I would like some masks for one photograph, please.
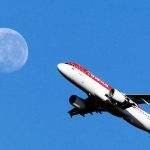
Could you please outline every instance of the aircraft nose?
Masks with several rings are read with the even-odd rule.
[[[64,64],[63,63],[59,63],[57,66],[58,69],[61,73],[63,69],[63,67]]]

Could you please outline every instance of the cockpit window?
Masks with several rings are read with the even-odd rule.
[[[69,64],[67,61],[65,64]]]
[[[68,63],[64,63],[74,67],[74,64],[70,62],[66,62]]]

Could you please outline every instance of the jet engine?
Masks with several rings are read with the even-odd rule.
[[[125,95],[120,92],[119,91],[115,89],[111,89],[109,92],[108,97],[118,102],[122,103],[126,101],[127,100]]]
[[[86,105],[84,99],[81,98],[75,95],[72,95],[69,100],[70,104],[79,109],[83,109],[81,110],[85,109]]]

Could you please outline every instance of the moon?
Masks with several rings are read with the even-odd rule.
[[[0,28],[0,73],[8,73],[16,71],[22,68],[25,64],[28,58],[28,47],[26,42],[22,35],[17,32],[17,31],[7,28]]]

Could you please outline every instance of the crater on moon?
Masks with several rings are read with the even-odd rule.
[[[19,70],[20,69],[21,69],[26,62],[28,57],[28,48],[25,39],[17,32],[11,29],[7,28],[0,28],[0,73],[7,73]]]

